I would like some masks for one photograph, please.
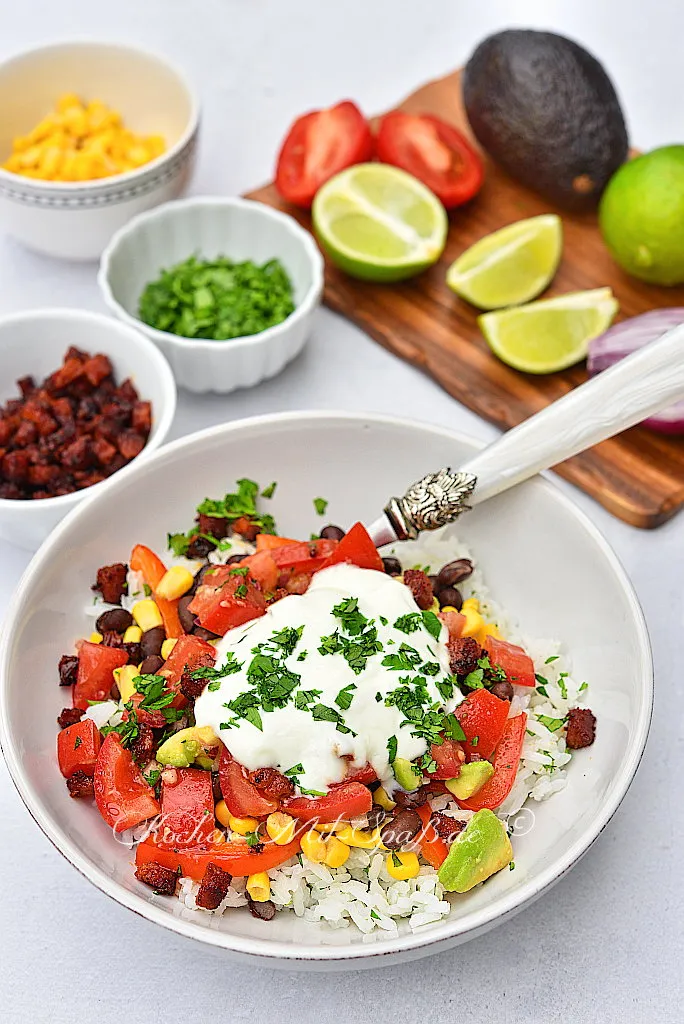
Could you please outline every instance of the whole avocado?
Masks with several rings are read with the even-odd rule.
[[[614,86],[601,64],[577,43],[557,34],[531,30],[507,30],[488,37],[477,48],[464,69],[462,84],[465,107],[473,132],[482,146],[512,176],[566,210],[581,212],[595,208],[610,177],[627,158],[629,145],[625,121]]]

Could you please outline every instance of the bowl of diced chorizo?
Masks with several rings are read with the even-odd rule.
[[[168,434],[175,413],[176,391],[173,375],[163,355],[142,333],[102,315],[70,309],[51,309],[9,315],[0,319],[0,537],[34,550],[68,512],[93,491],[103,488],[112,476],[159,447]]]

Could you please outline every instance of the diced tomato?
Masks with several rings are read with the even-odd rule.
[[[330,178],[345,168],[372,159],[373,141],[368,123],[356,105],[348,99],[330,108],[310,112],[298,118],[289,129],[278,156],[275,180],[276,189],[285,200],[306,208],[310,207],[316,192]]]
[[[470,693],[454,712],[466,737],[463,747],[469,759],[474,753],[485,759],[489,758],[502,737],[510,708],[509,702],[501,700],[485,689],[477,689]]]
[[[484,646],[488,653],[491,664],[502,669],[510,683],[523,686],[534,687],[536,683],[534,664],[529,655],[520,647],[496,637],[486,636]]]
[[[264,614],[266,609],[266,600],[261,590],[248,574],[244,575],[234,571],[242,566],[221,566],[206,579],[210,581],[199,585],[188,610],[195,615],[203,627],[219,635],[223,635],[231,629]]]
[[[361,783],[352,781],[341,783],[330,788],[323,797],[293,797],[283,801],[283,810],[303,821],[331,822],[340,819],[346,820],[368,812],[372,805],[372,793]]]
[[[250,577],[258,583],[263,593],[268,594],[273,593],[277,586],[279,571],[273,556],[274,552],[270,550],[263,550],[242,560],[239,564],[249,568]]]
[[[166,567],[156,554],[144,545],[136,545],[133,549],[130,560],[130,568],[141,573],[148,586],[154,591],[166,572]],[[167,638],[178,638],[184,635],[184,630],[181,625],[178,613],[178,601],[171,601],[159,597],[155,594],[155,601],[161,614]]]
[[[446,858],[449,851],[447,844],[441,838],[430,823],[431,813],[430,806],[426,803],[415,808],[423,824],[423,829],[419,837],[420,852],[423,857],[433,868],[438,869]]]
[[[266,798],[249,779],[246,771],[240,763],[234,760],[228,751],[224,747],[219,766],[219,778],[222,795],[229,810],[235,817],[259,817],[267,815],[278,809],[278,801]]]
[[[381,162],[399,167],[414,175],[432,190],[447,208],[459,206],[475,196],[483,184],[484,170],[482,161],[478,153],[463,134],[452,126],[432,115],[427,114],[417,115],[394,110],[382,118],[375,141],[376,155]]]
[[[311,574],[306,573],[300,574],[288,575],[289,571],[284,574],[284,588],[288,594],[292,594],[301,595],[306,593],[311,582]]]
[[[178,691],[184,671],[193,671],[200,668],[213,666],[216,658],[216,650],[214,646],[196,636],[186,635],[178,640],[168,658],[157,674],[165,677],[169,688]]]
[[[445,737],[442,744],[432,744],[431,749],[431,757],[436,763],[437,767],[434,772],[429,773],[431,778],[438,780],[452,779],[458,776],[461,766],[465,760],[464,749],[458,741]]]
[[[475,811],[485,808],[495,809],[501,805],[512,789],[518,769],[525,735],[527,717],[524,712],[517,716],[507,720],[503,735],[494,753],[492,761],[495,771],[494,775],[470,799],[458,802],[460,807]]]
[[[342,563],[350,563],[362,568],[373,569],[380,571],[384,571],[382,559],[365,527],[358,521],[351,528],[332,553],[323,564],[322,568],[326,568],[332,565]]]
[[[344,779],[344,783],[353,782],[357,782],[367,786],[377,781],[377,775],[370,763],[358,768],[349,768]]]
[[[166,727],[168,723],[161,709],[155,709],[151,710],[140,706],[144,699],[144,695],[140,693],[134,693],[128,703],[133,705],[135,719],[141,724],[145,724],[154,729]],[[186,705],[188,701],[179,693],[170,706],[177,707]],[[129,711],[125,710],[123,714],[124,721],[128,721],[130,717]]]
[[[57,750],[59,767],[62,774],[65,778],[69,778],[77,771],[81,771],[89,776],[93,775],[101,743],[100,733],[91,719],[85,718],[63,730],[58,735]]]
[[[338,541],[331,539],[321,539],[308,542],[296,542],[291,545],[281,547],[272,551],[272,557],[279,570],[291,569],[295,574],[313,573],[322,567],[330,555],[334,553],[338,546]]]
[[[136,866],[151,862],[157,862],[197,881],[202,881],[208,864],[213,863],[225,870],[235,877],[240,877],[273,869],[296,855],[300,847],[300,841],[298,836],[290,843],[280,846],[271,842],[264,843],[260,853],[245,842],[233,843],[225,843],[213,846],[208,844],[202,849],[193,849],[185,851],[166,850],[162,848],[151,837],[136,845]]]
[[[74,689],[74,707],[85,710],[90,706],[90,702],[108,700],[114,681],[113,671],[127,663],[129,654],[121,648],[115,648],[93,643],[89,641],[81,641],[78,653],[78,662],[77,679]]]
[[[178,849],[201,846],[207,843],[215,830],[214,803],[211,772],[193,768],[178,768],[166,772],[162,778],[161,810],[162,816],[160,827],[156,835],[157,842],[161,847]],[[169,776],[175,781],[166,781]]]
[[[95,800],[99,811],[105,822],[117,832],[122,832],[158,814],[161,809],[152,788],[145,780],[141,770],[135,763],[129,750],[124,748],[117,733],[109,733],[99,751],[93,778]]]
[[[291,545],[299,542],[294,539],[282,537],[270,534],[258,534],[256,538],[256,549],[257,553],[264,551],[271,551],[276,548]]]

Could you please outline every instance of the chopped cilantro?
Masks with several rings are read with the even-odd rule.
[[[447,714],[444,718],[444,731],[448,738],[461,742],[465,741],[466,737],[462,727],[458,719],[452,714]]]
[[[242,583],[236,588],[235,592],[235,596],[239,598],[246,598],[248,594],[248,589],[246,584]]]
[[[239,576],[246,577],[249,573],[249,567],[247,566],[235,565],[237,566],[232,566],[229,570],[229,574],[233,576]]]
[[[75,738],[73,750],[74,749],[75,750],[79,748],[82,744],[82,739],[79,735]]]
[[[146,597],[150,597],[152,594],[152,588],[146,583],[144,583],[143,586],[144,593]]]
[[[260,837],[258,832],[255,831],[246,833],[244,837],[247,844],[251,847],[255,847],[259,845],[261,841]]]
[[[320,516],[324,515],[329,504],[327,500],[321,497],[313,498],[313,502],[316,513]]]
[[[397,754],[398,744],[397,737],[393,735],[388,738],[387,742],[388,760],[391,765],[396,758]]]
[[[422,611],[422,618],[424,626],[433,637],[435,639],[439,639],[442,629],[442,622],[433,611]]]
[[[397,618],[394,623],[394,628],[407,634],[411,634],[420,628],[422,619],[420,613],[417,612],[413,613],[408,613]]]
[[[353,691],[356,690],[356,684],[352,682],[348,684],[340,690],[335,698],[335,702],[342,710],[346,710],[350,707],[353,700]]]
[[[302,795],[316,797],[325,795],[324,791],[319,791],[311,789],[307,789],[300,786],[299,790]]]
[[[553,732],[558,731],[563,725],[566,719],[562,718],[553,718],[546,716],[540,715],[536,716],[538,721],[548,729]]]
[[[555,656],[551,656],[545,660],[544,664],[550,664],[558,660],[559,656],[557,655]]]
[[[401,868],[402,866],[402,862],[400,858],[395,851],[391,853],[392,858],[393,866]]]
[[[273,497],[277,487],[277,483],[278,482],[274,481],[266,487],[261,491],[261,497],[266,499],[270,499]]]

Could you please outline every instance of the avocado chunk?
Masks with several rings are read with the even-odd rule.
[[[396,757],[392,763],[392,769],[396,780],[401,787],[406,791],[410,792],[415,790],[421,785],[422,775],[414,766],[412,762],[404,758]]]
[[[628,137],[624,116],[614,86],[600,62],[577,43],[554,33],[526,30],[506,30],[490,36],[479,45],[465,67],[462,84],[465,107],[472,130],[484,149],[513,177],[566,210],[583,211],[594,209],[609,179],[628,156]]]
[[[481,789],[484,784],[494,775],[494,767],[488,760],[470,762],[462,765],[459,775],[455,778],[445,782],[446,787],[457,799],[464,800],[468,799]]]
[[[219,741],[211,727],[205,726],[201,727],[193,726],[178,731],[166,739],[159,747],[156,754],[156,760],[161,764],[180,768],[187,767],[196,762],[202,767],[208,768],[212,766],[216,751],[219,745]]]
[[[510,863],[513,857],[513,850],[504,825],[490,809],[482,809],[474,814],[465,829],[451,846],[449,853],[439,869],[438,878],[446,890],[461,893],[465,893]]]

